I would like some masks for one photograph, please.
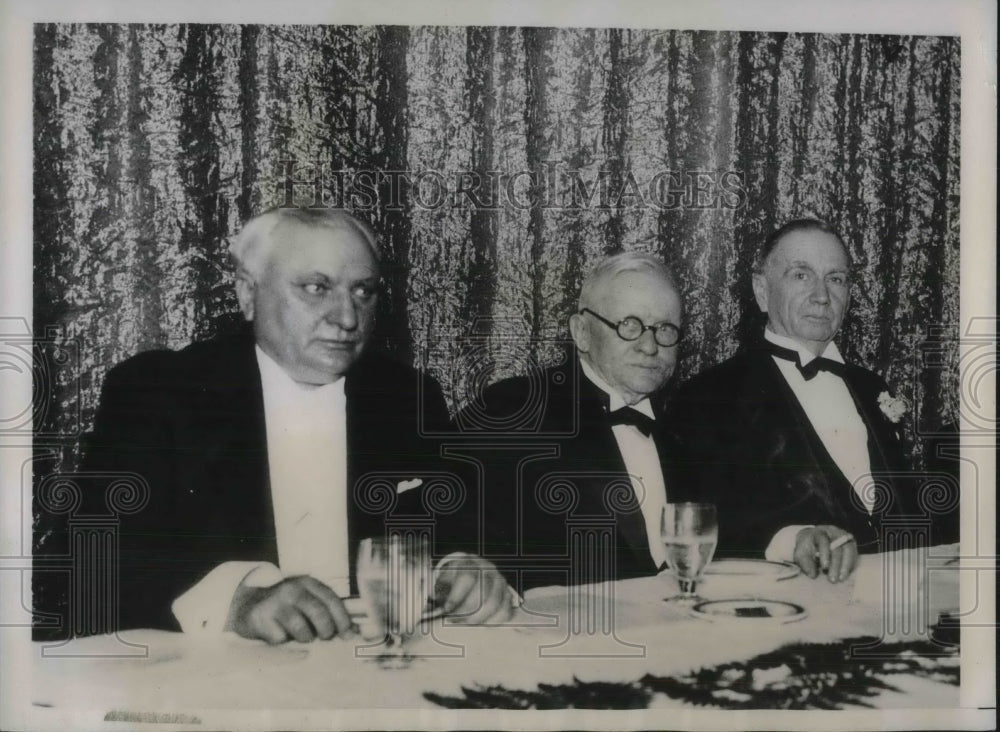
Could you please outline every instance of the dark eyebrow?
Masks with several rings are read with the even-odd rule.
[[[328,283],[334,282],[336,280],[320,270],[315,270],[310,272],[305,272],[298,275],[297,280],[319,280]],[[352,284],[376,282],[379,280],[379,276],[375,274],[367,277],[362,277],[352,282]]]
[[[788,263],[785,272],[792,269],[803,268],[812,271],[816,271],[814,267],[809,263],[802,260],[795,260]],[[840,273],[850,274],[850,266],[845,266],[847,267],[830,270],[827,274]]]
[[[313,282],[318,281],[326,283],[331,281],[329,277],[323,273],[318,271],[314,271],[310,272],[304,272],[297,275],[294,281],[299,282]]]
[[[352,289],[360,286],[365,286],[376,290],[380,281],[378,276],[371,276],[373,277],[361,278],[353,281],[350,286]]]

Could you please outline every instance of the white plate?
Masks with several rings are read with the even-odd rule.
[[[750,599],[734,599],[730,600],[716,600],[700,602],[693,606],[690,611],[692,616],[713,622],[731,622],[735,621],[749,623],[769,622],[782,624],[800,621],[808,616],[808,611],[800,605],[783,601]]]
[[[800,574],[801,570],[797,565],[789,563],[750,559],[722,559],[711,562],[705,570],[704,575],[709,576],[751,577],[778,581],[792,578]]]

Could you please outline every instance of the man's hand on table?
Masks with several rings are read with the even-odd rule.
[[[833,525],[820,525],[815,527],[802,529],[797,535],[793,558],[795,562],[808,577],[815,578],[821,573],[825,573],[830,582],[839,582],[848,578],[857,565],[858,557],[857,545],[849,533]]]
[[[309,642],[317,638],[328,640],[336,636],[349,636],[357,631],[341,599],[326,585],[310,576],[298,576],[285,579],[269,587],[257,587],[241,585],[233,596],[226,628],[244,637],[263,640],[273,645],[291,640]]]
[[[512,595],[506,581],[493,564],[487,560],[477,556],[465,554],[447,558],[435,573],[434,599],[447,615],[451,616],[459,622],[471,625],[502,622],[509,619],[513,613]]]
[[[242,582],[233,595],[225,628],[241,636],[277,644],[292,640],[306,643],[316,639],[329,640],[336,636],[348,637],[359,632],[340,597],[325,584],[310,576],[295,576],[264,588]],[[435,573],[434,596],[437,606],[458,622],[470,625],[503,622],[513,615],[512,595],[506,581],[491,562],[473,555],[457,554],[445,559]]]

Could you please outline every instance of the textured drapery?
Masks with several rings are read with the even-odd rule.
[[[748,285],[753,250],[770,230],[789,218],[814,214],[842,228],[857,266],[852,303],[839,344],[846,356],[880,372],[932,428],[958,419],[958,372],[954,357],[926,372],[914,356],[919,333],[958,322],[959,39],[927,37],[547,28],[174,25],[37,25],[35,31],[34,122],[34,327],[60,326],[56,341],[75,344],[81,358],[51,375],[35,429],[58,436],[71,416],[88,429],[106,369],[131,354],[154,347],[177,347],[237,326],[239,320],[225,247],[247,217],[270,205],[328,203],[349,179],[361,193],[349,202],[379,230],[388,264],[379,337],[399,356],[431,369],[459,407],[472,383],[506,376],[551,353],[546,343],[562,338],[583,274],[604,253],[638,249],[661,255],[678,274],[686,307],[687,338],[682,344],[679,380],[732,354],[760,324]],[[75,464],[75,440],[66,439],[50,469],[69,469]],[[400,172],[371,180],[365,190],[364,171]],[[923,448],[907,426],[918,461]]]

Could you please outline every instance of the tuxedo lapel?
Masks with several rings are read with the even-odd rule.
[[[386,385],[371,382],[369,370],[364,365],[371,360],[366,358],[355,366],[345,377],[347,466],[346,473],[347,478],[348,546],[353,548],[366,536],[380,535],[384,529],[384,516],[363,510],[355,498],[355,490],[360,479],[369,472],[390,469],[392,453],[395,447],[387,436],[392,433],[391,426],[385,418],[384,392]],[[352,592],[356,581],[352,564],[351,578]],[[384,459],[377,459],[381,453]]]
[[[591,458],[600,461],[600,465],[594,466],[597,472],[617,474],[628,477],[628,471],[608,417],[609,411],[609,396],[581,374],[581,429],[586,431],[582,444]],[[652,564],[649,551],[649,543],[644,518],[634,492],[627,510],[615,512],[616,526],[623,542],[629,553],[632,566],[645,567]],[[607,479],[602,479],[594,484],[594,492],[607,490]],[[589,496],[596,506],[603,496]]]
[[[431,516],[422,499],[423,487],[398,494],[392,510],[378,511],[357,500],[355,492],[366,475],[387,475],[395,491],[401,481],[425,480],[428,473],[444,470],[438,441],[420,434],[428,420],[438,419],[428,409],[434,407],[436,396],[426,391],[428,383],[418,384],[415,379],[421,378],[417,372],[400,366],[379,355],[364,355],[345,376],[347,448],[347,490],[349,545],[353,549],[362,538],[384,534],[387,519],[400,518],[430,520]]]
[[[198,356],[187,370],[177,375],[184,382],[178,392],[192,394],[192,403],[177,407],[182,420],[177,430],[188,446],[176,464],[181,477],[176,484],[186,487],[209,523],[218,522],[219,534],[252,538],[240,540],[241,552],[277,562],[273,507],[270,493],[266,430],[262,389],[252,336],[247,335],[224,340],[211,350]],[[192,389],[190,384],[204,384],[204,388]]]
[[[797,441],[801,452],[789,449],[790,460],[805,466],[816,465],[814,480],[802,481],[803,488],[807,484],[815,490],[823,490],[822,499],[832,513],[831,519],[857,536],[859,545],[866,545],[877,539],[878,516],[870,516],[859,505],[853,496],[853,483],[841,470],[828,451],[792,390],[769,354],[762,351],[761,358],[767,362],[772,388],[782,395],[782,401],[788,410],[788,425],[793,425],[794,434],[788,433],[786,437],[792,445]],[[847,365],[843,379],[866,428],[870,469],[874,472],[886,469],[887,461],[880,434],[881,420],[871,411],[875,400],[867,395],[867,389],[856,377],[857,368]]]
[[[809,480],[803,480],[801,486],[824,492],[820,498],[830,510],[843,514],[851,509],[848,491],[852,490],[850,482],[833,459],[795,394],[781,373],[770,354],[761,348],[755,360],[758,373],[750,376],[750,383],[760,383],[765,392],[764,398],[759,400],[762,404],[769,404],[774,410],[767,420],[777,432],[780,441],[785,443],[782,459],[790,465],[815,466],[814,473]]]
[[[884,469],[891,464],[885,446],[888,442],[886,432],[886,421],[876,408],[876,396],[864,379],[859,377],[860,369],[847,363],[842,378],[865,425],[868,437],[869,457],[872,471]],[[815,463],[827,465],[847,481],[826,448],[791,388],[783,377],[770,355],[760,350],[762,373],[772,388],[783,395],[783,401],[788,407],[790,416],[800,433],[809,436],[808,445]]]
[[[757,373],[751,374],[748,380],[750,384],[759,383],[763,393],[755,402],[770,406],[773,410],[766,420],[784,431],[783,437],[791,445],[796,445],[795,449],[788,449],[790,459],[800,464],[833,466],[837,473],[840,473],[798,399],[774,362],[772,357],[765,351],[760,351],[755,363]]]
[[[868,435],[868,439],[870,462],[872,471],[886,471],[891,464],[886,447],[888,443],[887,429],[891,429],[886,420],[876,407],[877,395],[859,378],[855,369],[849,369],[845,375],[844,380],[853,399],[857,410],[865,424]]]
[[[873,474],[881,474],[879,484],[888,487],[891,492],[890,501],[884,507],[870,516],[872,528],[878,531],[881,527],[881,522],[887,512],[891,511],[896,514],[919,513],[918,508],[912,504],[912,496],[906,495],[898,483],[898,472],[902,463],[902,455],[892,449],[893,444],[898,445],[898,439],[892,425],[882,413],[877,404],[879,390],[879,386],[873,382],[869,374],[860,369],[851,368],[845,376],[845,381],[867,430],[870,467]]]

